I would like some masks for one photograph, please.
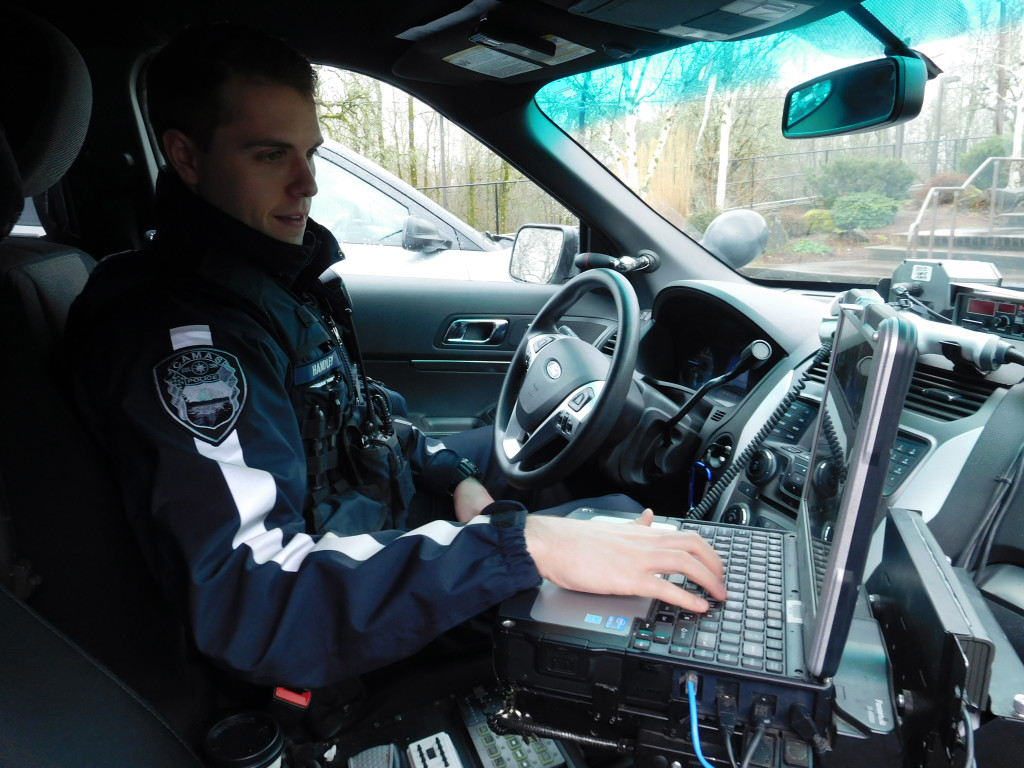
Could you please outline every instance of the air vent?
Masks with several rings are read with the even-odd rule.
[[[809,369],[807,370],[806,375],[807,379],[818,383],[824,385],[826,379],[828,368],[828,359],[820,361]]]
[[[722,420],[726,415],[726,411],[719,409],[715,409],[709,418],[713,422],[718,422]]]
[[[614,332],[601,347],[601,350],[605,355],[612,356],[615,350],[617,341],[617,332]]]
[[[905,409],[942,421],[953,421],[970,416],[980,409],[999,385],[977,377],[920,364],[916,368],[905,404]]]

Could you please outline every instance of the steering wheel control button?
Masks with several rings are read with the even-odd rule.
[[[578,412],[595,397],[593,388],[587,387],[572,398],[569,403],[569,407],[574,411]]]

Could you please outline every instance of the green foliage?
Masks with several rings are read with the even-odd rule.
[[[702,233],[706,231],[711,222],[722,212],[717,209],[709,209],[711,210],[700,211],[691,214],[687,217],[690,223]]]
[[[1009,136],[992,136],[973,145],[961,156],[957,168],[966,175],[970,175],[981,166],[984,161],[991,157],[1003,157],[1010,156],[1013,148]],[[987,188],[993,185],[993,176],[995,172],[994,166],[975,179],[975,185],[981,188]],[[1006,186],[1009,172],[1009,163],[1001,163],[999,171],[999,186]]]
[[[794,253],[803,254],[824,254],[831,253],[831,248],[827,245],[811,239],[804,239],[795,241],[791,244],[789,249]]]
[[[840,230],[861,229],[874,229],[886,226],[893,222],[900,206],[900,201],[872,192],[861,192],[838,198],[833,205],[832,213],[835,224]]]
[[[832,211],[825,209],[811,209],[804,213],[803,217],[808,233],[828,233],[833,231],[836,227]]]
[[[898,159],[843,157],[829,162],[816,172],[808,173],[808,184],[815,193],[824,199],[826,207],[832,207],[839,194],[865,193],[869,192],[895,199],[902,199],[907,197],[915,176],[913,169],[903,161]]]

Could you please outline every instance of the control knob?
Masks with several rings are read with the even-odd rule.
[[[836,495],[839,489],[839,479],[840,469],[833,461],[825,459],[821,461],[815,466],[812,477],[812,482],[819,495],[825,498],[830,498]]]
[[[746,467],[746,476],[754,485],[760,485],[769,481],[775,474],[778,468],[778,462],[773,451],[767,448],[760,448],[753,455]]]
[[[732,503],[723,511],[720,522],[736,525],[748,525],[750,521],[750,510],[747,504],[743,503]]]

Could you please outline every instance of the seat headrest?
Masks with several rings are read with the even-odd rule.
[[[67,172],[82,146],[88,126],[92,102],[92,85],[84,60],[68,38],[47,22],[18,8],[0,5],[0,123],[6,136],[6,146],[0,140],[0,153],[9,152],[8,158],[0,159],[0,188],[5,192],[0,197],[0,204],[7,205],[11,186],[9,157],[13,157],[14,165],[21,178],[22,198],[35,196],[50,188]],[[11,217],[11,210],[0,210],[0,227]]]

